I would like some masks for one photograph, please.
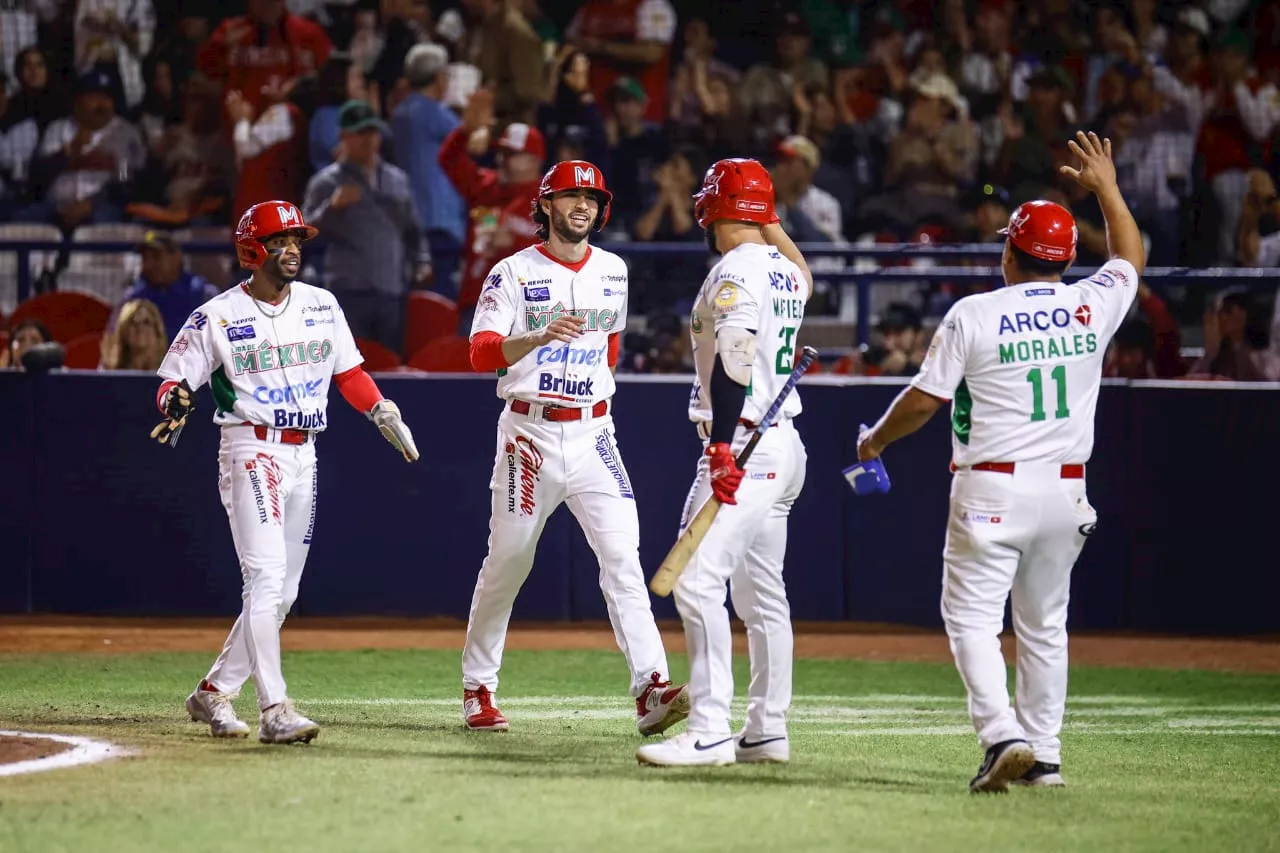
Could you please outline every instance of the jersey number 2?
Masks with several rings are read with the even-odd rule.
[[[780,330],[779,336],[783,341],[777,352],[775,363],[775,371],[777,375],[789,375],[793,369],[794,359],[794,339],[797,331],[797,327],[785,326]]]
[[[1027,381],[1031,384],[1033,400],[1030,421],[1035,422],[1046,420],[1042,369],[1037,367],[1030,370],[1027,376]],[[1056,387],[1057,406],[1054,415],[1055,419],[1069,418],[1070,414],[1067,402],[1066,371],[1065,365],[1058,365],[1051,370],[1050,375]]]

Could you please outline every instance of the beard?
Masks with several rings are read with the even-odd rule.
[[[587,239],[594,223],[589,222],[586,226],[580,228],[574,225],[567,216],[553,209],[550,218],[551,230],[563,241],[573,243],[580,242]]]
[[[285,257],[284,252],[269,254],[267,261],[263,265],[263,270],[274,280],[278,282],[282,285],[291,282],[296,279],[298,274],[301,270],[301,263],[299,260],[298,272],[289,272],[281,265]]]

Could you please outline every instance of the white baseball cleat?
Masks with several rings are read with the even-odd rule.
[[[686,685],[672,686],[671,681],[661,681],[659,673],[655,672],[651,675],[651,680],[637,700],[637,727],[641,735],[648,736],[661,733],[686,718],[691,711],[691,700]]]
[[[272,744],[286,744],[298,742],[308,743],[318,735],[320,728],[315,722],[297,713],[290,701],[286,700],[263,711],[261,715],[259,737],[260,742]]]
[[[208,683],[203,680],[186,700],[185,706],[193,721],[205,723],[210,726],[211,735],[216,738],[239,738],[248,736],[250,727],[236,716],[232,704],[233,695],[209,689]]]
[[[637,750],[636,756],[639,764],[655,766],[717,766],[733,764],[736,759],[733,735],[700,733],[687,731],[661,742],[644,745]]]
[[[787,736],[763,737],[750,736],[743,732],[735,737],[735,744],[736,762],[741,763],[789,763],[789,742]]]

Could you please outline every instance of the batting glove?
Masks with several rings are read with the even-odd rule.
[[[163,445],[168,443],[172,437],[176,443],[176,435],[185,424],[186,419],[194,410],[194,394],[185,378],[177,385],[171,388],[164,397],[163,408],[166,420],[155,426],[149,435]]]
[[[386,440],[401,453],[408,462],[417,461],[419,455],[410,430],[403,421],[399,409],[392,401],[384,399],[378,402],[368,414],[369,419],[375,423]]]
[[[743,478],[744,473],[737,465],[736,459],[729,444],[725,443],[714,443],[707,447],[705,454],[709,459],[711,486],[715,497],[723,505],[736,505],[735,494]]]

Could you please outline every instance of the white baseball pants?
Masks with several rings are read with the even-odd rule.
[[[755,739],[784,736],[792,693],[793,635],[783,575],[788,516],[804,485],[807,455],[798,433],[788,418],[765,432],[745,467],[745,476],[736,494],[736,505],[723,507],[673,590],[684,627],[691,669],[689,688],[693,707],[687,723],[689,732],[730,734],[730,708],[734,692],[730,620],[725,604],[727,582],[735,611],[746,625],[751,674],[744,734]],[[711,496],[708,458],[702,456],[685,506],[680,532]],[[736,454],[745,446],[751,431],[739,426],[733,445]]]
[[[313,533],[316,507],[316,465],[314,433],[306,445],[279,444],[279,431],[268,428],[266,441],[256,438],[253,427],[225,427],[219,449],[219,489],[229,520],[243,579],[243,608],[206,679],[221,691],[236,693],[252,675],[262,710],[287,699],[286,685],[282,672],[279,633],[286,616],[295,601]]]
[[[1009,739],[1027,739],[1041,762],[1060,764],[1060,736],[1067,691],[1068,662],[1067,613],[1071,570],[1098,517],[1087,499],[1084,478],[1063,479],[1060,465],[1019,463],[1012,474],[960,469],[953,478],[948,528],[944,552],[944,573],[941,611],[958,669],[968,693],[968,709],[983,749]],[[1006,668],[1000,645],[1005,603],[1011,596],[1012,623],[1016,634],[1016,709],[1010,705]]]
[[[548,517],[565,502],[581,527],[600,565],[599,580],[616,640],[631,672],[631,694],[639,697],[655,672],[668,679],[667,657],[654,619],[638,552],[639,527],[634,495],[614,437],[613,419],[608,415],[583,421],[551,422],[538,417],[540,406],[527,415],[505,410],[498,421],[496,459],[491,483],[492,501],[488,554],[480,570],[472,602],[462,659],[463,689],[475,689],[482,685],[496,693],[509,620],[516,596],[531,571],[538,540]]]

